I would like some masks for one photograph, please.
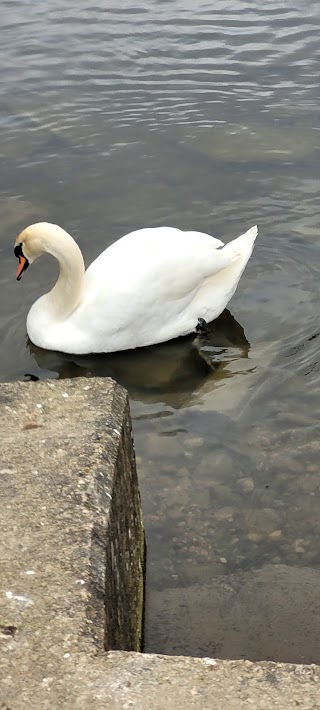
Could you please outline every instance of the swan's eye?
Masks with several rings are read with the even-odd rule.
[[[14,250],[14,254],[17,258],[21,257],[25,257],[24,256],[22,249],[22,243],[19,243],[21,244],[15,246]]]

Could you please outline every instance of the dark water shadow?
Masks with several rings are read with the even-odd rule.
[[[178,339],[162,344],[139,349],[109,354],[78,356],[40,349],[28,341],[28,347],[40,370],[28,373],[30,377],[41,376],[41,370],[47,375],[48,371],[56,374],[59,379],[74,377],[111,377],[127,389],[131,398],[146,403],[161,401],[180,406],[187,406],[187,402],[192,399],[192,394],[203,381],[219,370],[219,377],[224,376],[224,370],[231,361],[248,357],[250,346],[242,327],[226,309],[223,314],[211,325],[207,337],[201,338],[192,336]],[[225,372],[226,377],[233,374]]]

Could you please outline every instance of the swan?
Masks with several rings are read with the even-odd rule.
[[[199,331],[220,315],[233,295],[251,254],[258,231],[256,225],[226,245],[222,241],[200,232],[184,231],[171,227],[143,228],[125,235],[102,252],[86,270],[80,248],[72,237],[58,225],[42,222],[28,226],[20,233],[15,242],[14,253],[19,260],[16,277],[19,281],[29,265],[43,253],[49,253],[58,260],[60,268],[58,279],[52,290],[42,296],[32,305],[27,318],[27,331],[30,339],[37,347],[72,354],[82,354],[114,352],[158,343]]]

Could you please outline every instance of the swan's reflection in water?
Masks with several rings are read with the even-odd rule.
[[[132,400],[147,404],[161,402],[178,409],[194,402],[194,394],[205,380],[209,389],[214,388],[216,379],[220,380],[225,377],[230,377],[233,373],[228,370],[228,365],[232,362],[247,358],[250,346],[246,338],[242,327],[233,317],[227,309],[210,327],[208,335],[204,338],[187,337],[142,349],[102,355],[75,356],[39,349],[29,341],[28,346],[40,369],[48,376],[48,372],[57,373],[59,378],[78,377],[111,377],[127,389]]]

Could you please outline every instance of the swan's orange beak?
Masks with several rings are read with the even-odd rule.
[[[19,263],[17,268],[16,275],[17,280],[20,280],[24,271],[26,270],[29,265],[29,263],[27,259],[23,256],[19,255]]]

